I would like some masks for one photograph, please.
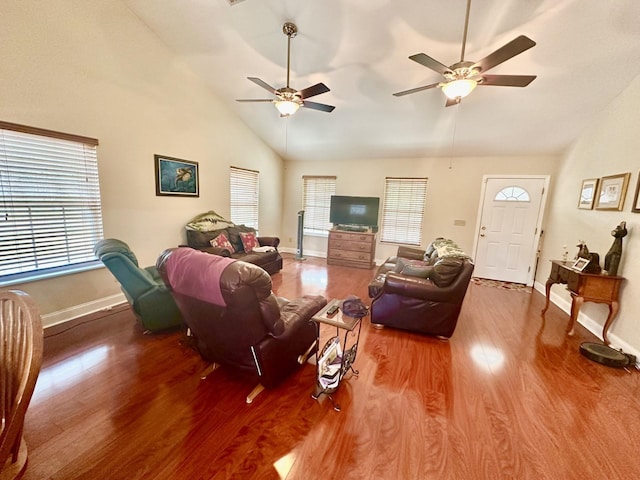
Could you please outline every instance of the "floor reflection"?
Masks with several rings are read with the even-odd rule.
[[[505,359],[504,353],[500,349],[490,346],[482,344],[476,344],[471,349],[471,356],[476,365],[482,369],[490,373],[495,373],[501,369],[504,363]]]
[[[37,403],[40,397],[47,398],[53,393],[64,390],[75,384],[86,380],[86,373],[92,376],[96,374],[95,367],[107,360],[112,346],[102,345],[88,350],[78,355],[73,356],[53,365],[45,367],[40,372],[32,400],[32,403]]]

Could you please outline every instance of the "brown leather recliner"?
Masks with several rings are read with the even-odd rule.
[[[235,368],[253,375],[259,380],[259,386],[246,398],[249,404],[264,386],[268,388],[276,385],[301,366],[316,349],[316,327],[311,317],[327,304],[323,296],[306,296],[289,301],[274,295],[270,276],[264,269],[252,264],[202,252],[189,248],[175,248],[164,251],[157,261],[157,269],[171,291],[183,315],[183,319],[195,339],[197,350],[206,361]]]
[[[398,256],[389,258],[379,269],[369,287],[369,295],[372,299],[370,320],[373,325],[380,328],[386,326],[449,339],[454,332],[474,267],[469,258],[448,262],[444,259],[439,259],[445,271],[441,277],[432,279],[398,273],[394,271],[399,258],[423,259],[424,250],[399,247]],[[456,270],[452,269],[457,263]]]

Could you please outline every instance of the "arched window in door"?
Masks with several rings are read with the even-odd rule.
[[[504,201],[525,202],[530,202],[530,197],[528,192],[520,187],[516,186],[509,186],[504,188],[499,192],[495,195],[494,201]]]

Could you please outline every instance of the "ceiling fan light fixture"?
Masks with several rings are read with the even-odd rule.
[[[274,102],[277,109],[282,116],[289,116],[295,114],[300,107],[300,103],[290,100],[277,100]]]
[[[476,80],[470,79],[458,79],[442,84],[441,86],[442,90],[446,96],[450,99],[454,100],[458,98],[463,98],[470,94],[476,87],[478,83]]]

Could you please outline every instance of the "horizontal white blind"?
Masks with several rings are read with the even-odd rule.
[[[254,228],[257,232],[259,221],[259,172],[251,170],[234,167],[230,167],[230,214],[232,222],[239,225],[244,225]]]
[[[48,135],[54,132],[44,131],[46,135],[25,132],[39,130],[23,127],[16,130],[7,128],[9,124],[3,123],[0,127],[0,280],[10,275],[33,272],[97,261],[93,252],[93,245],[103,238],[103,232],[97,161],[97,140],[86,139],[91,142],[69,140],[70,135],[60,134],[65,138],[55,138]]]
[[[330,209],[330,200],[332,195],[335,195],[336,183],[336,176],[303,176],[303,200],[304,220],[304,234],[310,234],[314,233],[326,234],[331,227],[329,219]]]
[[[386,177],[385,182],[385,192],[383,206],[382,233],[381,241],[414,245],[420,245],[423,226],[423,220],[426,196],[427,178],[396,178]]]

